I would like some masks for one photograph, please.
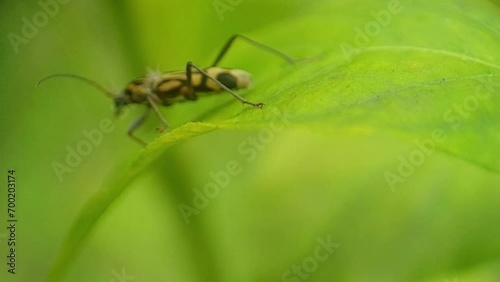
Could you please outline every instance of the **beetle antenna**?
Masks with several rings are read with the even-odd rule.
[[[71,78],[82,81],[83,82],[87,84],[92,86],[102,92],[107,96],[113,99],[117,96],[116,95],[95,81],[92,80],[78,75],[72,74],[56,74],[45,77],[37,83],[37,87],[47,80],[58,77]]]

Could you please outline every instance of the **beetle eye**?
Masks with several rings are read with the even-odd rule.
[[[119,107],[123,105],[123,99],[118,97],[114,100],[115,106],[115,107]]]
[[[123,106],[125,106],[127,103],[124,97],[120,96],[119,96],[114,99],[115,107],[115,113],[117,116],[121,113]]]

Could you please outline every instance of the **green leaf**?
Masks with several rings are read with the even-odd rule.
[[[407,141],[414,148],[412,152],[423,151],[422,146],[435,149],[494,173],[500,172],[500,133],[497,126],[500,115],[500,53],[500,8],[487,1],[476,1],[465,4],[452,1],[441,3],[402,1],[400,6],[391,6],[393,2],[352,1],[347,4],[338,4],[321,1],[304,14],[269,26],[254,32],[252,37],[297,57],[314,57],[314,60],[290,66],[264,55],[264,59],[252,63],[251,48],[244,49],[243,60],[254,67],[256,80],[253,89],[242,92],[250,101],[266,103],[266,108],[261,110],[245,107],[228,97],[225,104],[216,106],[201,117],[201,122],[187,123],[158,138],[139,155],[133,165],[88,203],[75,223],[48,281],[58,281],[77,255],[89,233],[101,216],[136,177],[151,168],[152,164],[172,145],[215,130],[246,130],[270,128],[273,121],[284,121],[287,126],[327,135],[331,138],[351,136],[367,136],[384,135]],[[239,61],[237,55],[226,63]],[[399,12],[391,14],[389,7]]]

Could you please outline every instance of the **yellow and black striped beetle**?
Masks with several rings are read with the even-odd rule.
[[[96,88],[113,100],[116,108],[116,115],[120,114],[123,107],[132,104],[143,104],[147,106],[147,111],[133,123],[128,130],[128,135],[142,145],[147,146],[146,142],[134,135],[135,131],[144,123],[151,108],[156,113],[163,126],[160,132],[164,132],[170,127],[159,110],[157,105],[168,106],[180,102],[197,100],[197,93],[210,93],[227,92],[241,102],[257,108],[262,108],[265,104],[251,102],[237,94],[233,90],[248,88],[251,82],[251,76],[247,71],[217,67],[236,39],[241,39],[254,46],[262,49],[284,59],[288,62],[294,64],[295,60],[277,50],[241,35],[233,35],[225,44],[212,65],[207,68],[201,68],[191,62],[187,62],[185,71],[169,72],[140,78],[130,82],[119,95],[113,93],[94,81],[75,74],[56,74],[43,78],[38,85],[49,79],[61,77],[77,79],[86,83]]]

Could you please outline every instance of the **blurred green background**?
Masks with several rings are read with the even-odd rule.
[[[250,126],[243,130],[221,130],[193,138],[168,148],[157,160],[138,176],[97,223],[62,281],[120,281],[115,274],[124,271],[135,278],[126,281],[304,281],[294,274],[284,280],[284,273],[314,254],[318,238],[328,238],[341,245],[325,262],[319,262],[306,281],[500,281],[500,228],[499,223],[500,178],[497,171],[440,151],[428,158],[410,178],[393,191],[387,185],[383,172],[397,168],[399,155],[408,155],[415,147],[406,137],[371,129],[361,133],[331,132],[321,126],[291,126],[279,133],[249,163],[237,148],[250,137],[258,135],[260,126]],[[18,273],[14,276],[6,273],[4,260],[7,249],[4,228],[0,229],[1,281],[44,281],[57,258],[72,224],[88,200],[122,174],[142,150],[125,135],[128,126],[143,109],[135,106],[124,120],[114,118],[111,103],[102,94],[83,84],[68,80],[53,80],[36,89],[37,80],[54,73],[75,73],[96,80],[114,91],[147,72],[146,68],[164,70],[183,69],[187,61],[208,66],[229,36],[238,32],[275,47],[297,59],[325,53],[341,54],[339,43],[353,38],[353,24],[362,25],[370,16],[370,11],[387,7],[386,1],[357,1],[243,0],[219,17],[213,1],[86,1],[70,0],[15,53],[7,35],[11,32],[20,34],[23,16],[30,19],[42,9],[36,1],[0,2],[2,44],[0,73],[2,92],[0,96],[1,175],[11,168],[17,169],[18,187]],[[222,65],[248,70],[259,80],[272,84],[274,78],[291,69],[281,61],[239,42]],[[212,181],[209,173],[223,170],[231,160],[242,164],[242,172],[187,225],[178,209],[179,203],[192,203],[192,188],[200,189]],[[111,118],[116,128],[70,173],[60,182],[52,167],[53,162],[65,163],[67,146],[74,147],[83,139],[82,130],[96,129],[104,118]],[[206,113],[222,111],[230,104],[238,111],[246,110],[225,94],[162,110],[173,129],[191,121],[204,121]],[[486,21],[491,29],[500,30],[498,6],[489,1],[477,1],[478,7],[470,12]],[[433,12],[432,6],[402,1],[411,10],[421,12],[407,31],[414,34]],[[138,134],[150,141],[156,137],[157,119],[153,115]],[[468,11],[474,1],[443,1],[438,8],[455,7]],[[6,188],[0,188],[1,226],[5,224]],[[485,53],[478,57],[499,63],[498,54]],[[297,30],[305,17],[318,20]],[[335,28],[321,25],[322,20],[331,20]],[[492,117],[498,118],[498,106],[492,105]],[[490,40],[498,42],[498,33]],[[482,18],[479,11],[489,11]],[[443,23],[450,19],[443,15]]]

